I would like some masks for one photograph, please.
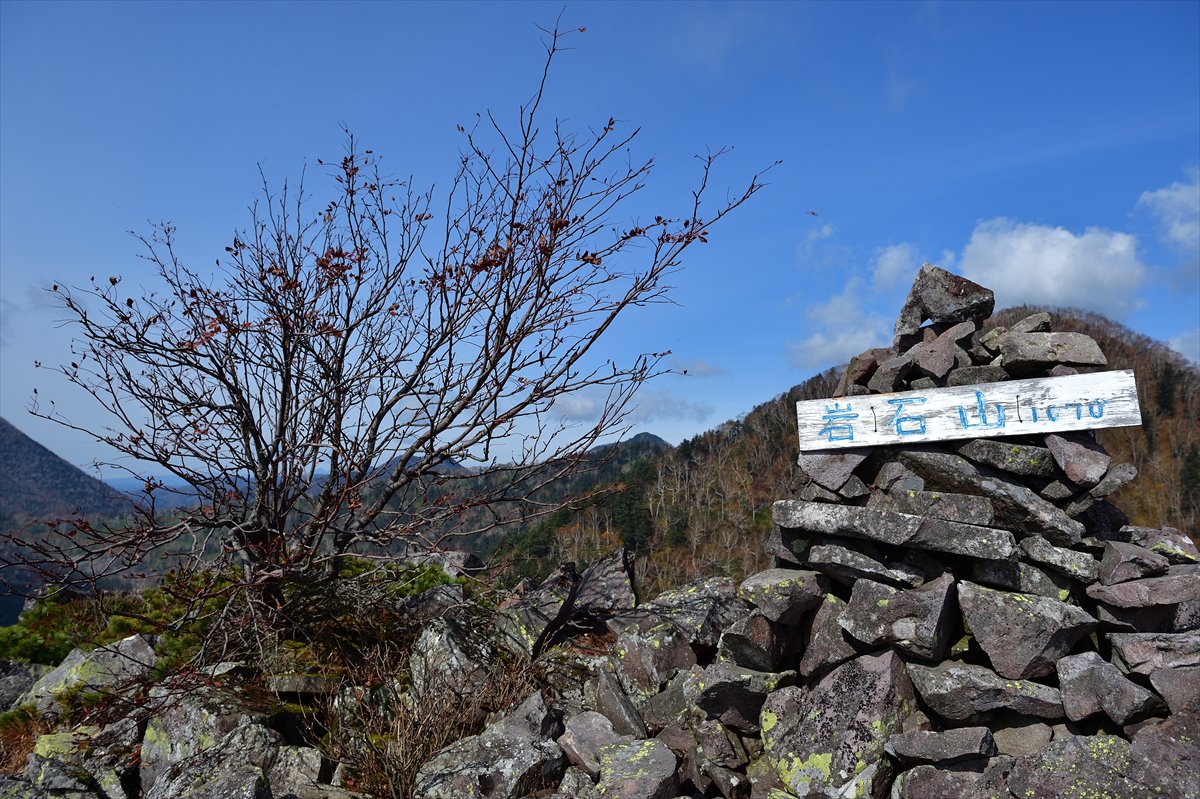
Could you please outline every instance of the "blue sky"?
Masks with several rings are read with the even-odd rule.
[[[675,305],[636,312],[613,334],[612,354],[670,350],[683,376],[669,376],[645,387],[636,425],[676,442],[741,413],[866,347],[890,344],[892,324],[920,262],[934,262],[995,289],[1000,306],[1032,302],[1092,308],[1200,359],[1200,3],[364,3],[30,3],[0,2],[0,414],[75,464],[103,455],[93,444],[24,412],[35,386],[75,421],[102,422],[87,399],[32,365],[68,360],[69,334],[42,288],[53,282],[83,282],[91,275],[147,276],[128,230],[147,231],[149,221],[171,220],[192,263],[212,263],[246,213],[258,187],[257,164],[276,182],[341,151],[343,124],[380,155],[391,172],[444,186],[452,175],[460,142],[454,128],[485,109],[510,120],[534,87],[543,55],[537,25],[586,26],[555,65],[548,88],[549,113],[581,131],[615,117],[642,129],[634,150],[659,161],[640,212],[682,207],[697,175],[692,154],[729,145],[714,184],[734,191],[775,159],[767,189],[722,223],[673,280]]]

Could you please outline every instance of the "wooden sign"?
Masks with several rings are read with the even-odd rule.
[[[907,444],[956,439],[1054,433],[1082,429],[1141,425],[1141,416],[1133,372],[1125,370],[964,386],[797,402],[797,416],[801,452],[858,447]]]

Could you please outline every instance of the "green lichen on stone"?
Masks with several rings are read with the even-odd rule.
[[[777,767],[777,772],[779,776],[786,785],[798,793],[804,792],[812,782],[818,782],[824,785],[832,784],[830,777],[833,753],[816,753],[807,758],[802,758],[797,755],[788,756],[780,760]]]
[[[779,719],[776,713],[768,709],[764,708],[761,713],[760,724],[761,733],[764,736],[777,726]]]

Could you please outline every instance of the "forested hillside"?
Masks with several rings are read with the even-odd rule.
[[[672,451],[629,467],[620,486],[626,505],[594,504],[574,512],[563,511],[551,518],[553,538],[542,524],[536,546],[525,553],[538,556],[542,571],[558,560],[588,561],[622,539],[639,552],[642,577],[651,591],[717,572],[741,577],[765,566],[763,540],[770,528],[770,503],[795,495],[803,478],[796,465],[794,402],[833,396],[842,371],[839,367],[819,374],[743,415],[684,442]],[[1074,309],[1018,307],[999,311],[988,324],[1007,326],[1037,311],[1050,310],[1056,331],[1078,331],[1094,337],[1108,357],[1108,369],[1134,369],[1144,416],[1142,427],[1100,430],[1099,439],[1116,460],[1135,464],[1140,476],[1112,499],[1137,524],[1174,526],[1195,535],[1200,511],[1200,371],[1173,350],[1100,315]],[[627,504],[633,495],[641,499],[635,513]]]

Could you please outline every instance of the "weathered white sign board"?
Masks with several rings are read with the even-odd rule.
[[[801,452],[857,447],[906,444],[955,439],[1041,434],[1083,429],[1141,425],[1141,416],[1133,372],[1125,370],[914,391],[844,397],[836,399],[803,401],[796,403]]]

